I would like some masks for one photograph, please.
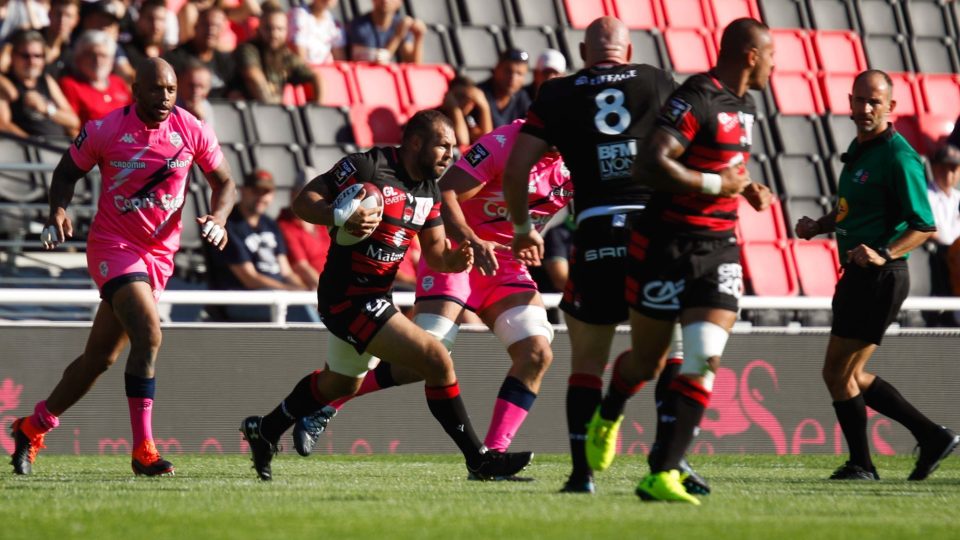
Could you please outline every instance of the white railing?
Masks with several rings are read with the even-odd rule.
[[[277,290],[263,291],[219,291],[171,290],[164,292],[160,299],[161,304],[176,305],[270,305],[272,312],[272,319],[275,324],[285,324],[289,306],[303,305],[316,306],[317,296],[315,292],[298,292]],[[100,303],[98,291],[94,289],[60,289],[0,288],[0,305],[23,305],[94,306]],[[740,302],[741,309],[827,310],[831,308],[831,297],[772,297],[744,296]],[[902,310],[921,311],[960,310],[960,298],[928,297],[910,297],[904,303]],[[413,306],[415,293],[408,292],[394,293],[394,302],[401,307]],[[543,294],[544,303],[548,307],[557,307],[561,294]]]

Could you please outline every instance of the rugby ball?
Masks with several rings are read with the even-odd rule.
[[[384,202],[383,196],[379,188],[374,184],[367,182],[351,184],[341,192],[334,201],[334,206],[339,207],[347,204],[357,196],[361,190],[365,191],[364,199],[360,203],[359,207],[370,209],[379,207],[381,209],[380,216],[382,217]],[[335,237],[336,244],[347,246],[356,244],[368,238],[370,234],[359,236],[355,235],[348,231],[343,227],[338,227]]]

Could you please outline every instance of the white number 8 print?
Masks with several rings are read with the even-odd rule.
[[[620,90],[611,88],[598,93],[595,98],[595,101],[599,110],[595,116],[595,124],[597,128],[601,133],[609,135],[617,135],[622,133],[629,127],[631,120],[631,116],[629,111],[623,107],[624,101],[624,94]],[[608,121],[611,114],[616,116],[616,123],[611,125]]]

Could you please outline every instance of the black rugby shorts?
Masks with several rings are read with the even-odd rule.
[[[872,266],[864,268],[854,264],[845,264],[832,301],[833,315],[831,334],[844,338],[858,339],[870,343],[880,345],[887,327],[897,318],[901,305],[908,295],[910,286],[908,267],[905,260],[893,260],[880,267]]]

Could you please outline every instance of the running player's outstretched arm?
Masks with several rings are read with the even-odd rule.
[[[743,163],[736,163],[717,173],[704,173],[687,168],[678,160],[686,149],[674,135],[665,129],[659,128],[654,132],[644,163],[644,169],[651,174],[643,175],[654,189],[676,193],[699,192],[728,197],[738,196],[750,183],[749,175]]]
[[[449,273],[457,273],[471,270],[474,261],[473,248],[470,241],[464,241],[455,249],[451,249],[451,244],[444,232],[444,227],[438,226],[423,227],[418,234],[421,247],[421,256],[424,257],[429,267],[435,271]]]
[[[49,216],[41,237],[45,249],[52,249],[73,235],[72,222],[66,214],[66,210],[74,195],[76,182],[88,172],[78,166],[69,152],[65,152],[54,171],[48,196],[49,206]]]
[[[220,164],[210,172],[205,173],[205,177],[211,188],[211,197],[210,206],[212,210],[211,214],[197,217],[197,223],[201,225],[201,237],[222,251],[227,244],[228,240],[226,229],[226,221],[235,203],[236,195],[236,186],[226,160],[222,159]]]
[[[494,275],[499,266],[494,251],[500,246],[496,243],[483,240],[478,237],[467,222],[459,203],[473,198],[485,185],[465,171],[459,166],[455,165],[448,169],[439,182],[442,197],[441,214],[443,220],[446,236],[458,242],[470,241],[474,248],[474,255],[476,264],[482,275]]]
[[[530,134],[521,132],[518,136],[506,165],[503,180],[503,188],[504,196],[514,228],[514,236],[512,245],[514,254],[520,262],[532,266],[539,266],[544,250],[543,239],[533,227],[529,216],[528,195],[528,185],[530,172],[534,166],[549,149],[549,142]]]

